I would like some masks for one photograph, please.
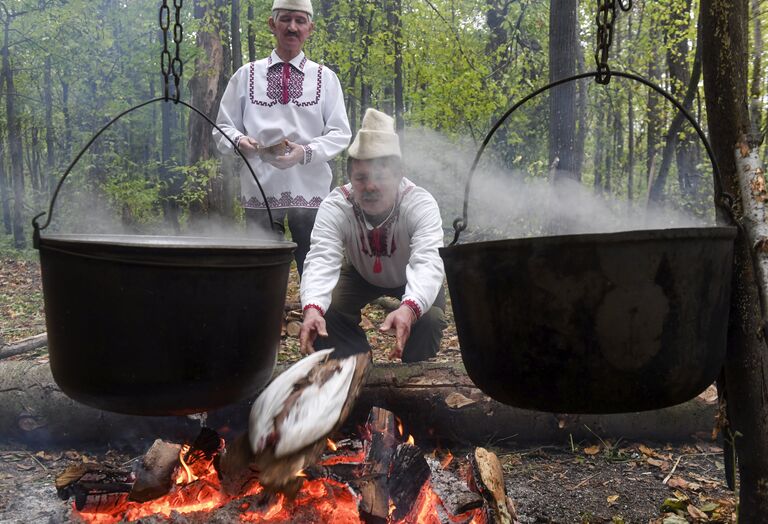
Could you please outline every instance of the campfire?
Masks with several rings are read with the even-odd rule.
[[[203,521],[214,513],[220,520],[233,522],[434,523],[470,524],[515,522],[514,507],[505,492],[501,467],[495,455],[478,447],[462,462],[448,452],[437,451],[427,456],[403,430],[402,424],[390,411],[373,407],[358,439],[326,440],[327,449],[319,462],[297,473],[299,487],[295,494],[274,493],[259,484],[257,470],[249,476],[237,476],[234,491],[220,460],[227,450],[223,439],[213,430],[204,428],[192,443],[179,444],[157,440],[132,469],[113,468],[93,463],[71,466],[56,479],[58,495],[65,500],[72,499],[73,515],[88,523],[108,524],[135,521],[153,516],[160,521]]]

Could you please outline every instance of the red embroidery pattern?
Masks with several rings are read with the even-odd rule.
[[[282,192],[279,199],[272,196],[267,197],[270,209],[283,208],[318,208],[323,199],[320,197],[313,197],[308,201],[304,196],[300,195],[292,196],[292,192]],[[249,199],[241,198],[241,202],[244,208],[259,209],[266,209],[265,203],[255,196]]]
[[[279,103],[284,105],[292,102],[299,107],[305,107],[316,105],[319,101],[322,89],[322,65],[318,65],[315,99],[302,102],[298,101],[303,95],[304,74],[303,70],[307,60],[305,56],[302,60],[298,69],[286,62],[282,62],[273,64],[271,56],[267,59],[267,73],[266,78],[267,82],[266,91],[267,100],[261,100],[256,97],[255,90],[255,62],[250,62],[249,75],[249,97],[252,104],[264,107],[272,107]]]
[[[315,309],[319,311],[323,316],[325,315],[325,311],[318,305],[313,303],[309,303],[303,307],[303,312],[305,312],[309,309]]]
[[[421,314],[421,309],[417,303],[412,299],[406,299],[401,302],[401,304],[405,305],[411,309],[414,313],[416,317],[416,319],[420,318]]]

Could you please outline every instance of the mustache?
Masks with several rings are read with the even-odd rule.
[[[362,197],[363,201],[374,201],[379,200],[380,196],[380,192],[363,192]]]

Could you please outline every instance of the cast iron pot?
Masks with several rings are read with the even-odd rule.
[[[662,408],[689,400],[713,383],[721,368],[725,353],[735,227],[717,227],[527,238],[456,245],[441,249],[463,358],[469,376],[478,387],[498,401],[519,407],[562,413],[618,413]]]
[[[139,415],[163,415],[202,412],[246,398],[258,392],[270,378],[276,361],[289,270],[295,244],[291,242],[225,238],[50,234],[38,238],[51,368],[55,381],[67,395],[83,403],[106,410]]]

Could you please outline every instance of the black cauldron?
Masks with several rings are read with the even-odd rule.
[[[725,356],[735,227],[712,227],[527,238],[456,245],[441,249],[464,363],[471,380],[494,399],[518,407],[564,413],[611,413],[657,409],[690,400],[715,381]]]
[[[51,368],[55,381],[67,395],[83,403],[106,410],[139,415],[185,414],[205,411],[247,398],[260,390],[270,378],[276,361],[289,270],[295,246],[293,242],[227,238],[52,234],[38,237]]]

